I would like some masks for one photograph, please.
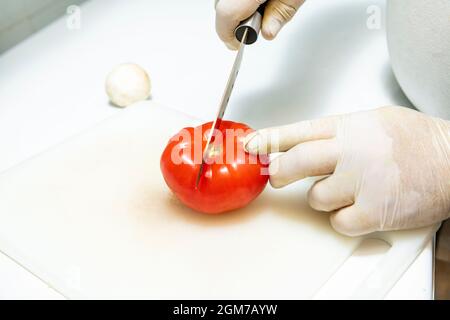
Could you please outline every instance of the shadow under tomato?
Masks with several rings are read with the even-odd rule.
[[[219,214],[207,214],[196,211],[186,206],[172,194],[168,194],[165,199],[168,209],[167,214],[177,216],[177,218],[189,223],[202,225],[215,226],[234,225],[232,224],[244,223],[248,220],[256,217],[263,209],[261,201],[257,199],[245,207],[240,209]]]
[[[233,211],[215,215],[204,214],[193,210],[187,207],[182,203],[171,193],[167,193],[164,200],[167,208],[166,214],[183,220],[184,222],[211,227],[217,227],[230,226],[240,224],[245,224],[261,217],[261,215],[269,215],[288,220],[293,224],[300,224],[304,226],[310,226],[320,231],[325,231],[330,230],[329,214],[324,213],[313,210],[308,204],[306,198],[306,193],[314,179],[297,183],[282,189],[273,189],[269,184],[261,195],[246,207]]]

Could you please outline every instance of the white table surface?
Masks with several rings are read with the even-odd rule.
[[[131,1],[111,0],[91,0],[82,5],[82,29],[68,30],[65,16],[0,56],[0,151],[0,171],[6,170],[112,115],[122,111],[109,105],[104,90],[104,77],[114,65],[124,62],[137,62],[148,70],[153,82],[153,100],[206,120],[213,117],[235,54],[227,51],[214,34],[213,0],[192,1],[136,0]],[[247,122],[256,128],[316,117],[327,114],[355,111],[393,103],[408,106],[408,101],[403,95],[390,70],[384,36],[384,23],[378,31],[366,28],[368,6],[378,5],[384,19],[384,1],[322,0],[310,0],[294,20],[273,43],[262,41],[248,48],[227,117]],[[0,298],[28,298],[59,299],[64,298],[7,256],[0,254]],[[322,290],[317,297],[332,298],[345,297],[352,284],[382,256],[386,246],[371,242],[365,245],[355,253]],[[387,299],[430,299],[432,295],[432,244],[430,243],[388,295]]]

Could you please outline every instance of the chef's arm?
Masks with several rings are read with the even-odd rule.
[[[261,4],[266,2],[266,0],[216,0],[216,30],[221,40],[231,49],[236,50],[239,44],[234,35],[234,31],[240,22],[251,16],[258,8]],[[274,39],[283,26],[294,16],[298,9],[306,0],[267,0],[265,11],[262,24],[262,34],[266,39],[270,40]]]

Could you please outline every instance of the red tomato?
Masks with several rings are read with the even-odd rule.
[[[266,186],[268,179],[268,157],[251,155],[244,150],[243,138],[252,131],[247,125],[230,121],[222,121],[220,128],[215,134],[212,144],[197,187],[196,182],[202,159],[202,153],[212,126],[212,121],[195,128],[190,127],[182,130],[170,140],[162,155],[160,163],[162,174],[167,184],[181,202],[194,210],[205,213],[216,214],[244,207],[258,196]]]

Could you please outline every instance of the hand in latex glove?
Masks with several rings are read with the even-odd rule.
[[[262,3],[266,2],[266,0],[216,0],[216,29],[219,36],[229,49],[237,49],[239,44],[234,35],[234,31],[241,21],[245,20],[253,14]],[[263,19],[261,32],[264,37],[269,40],[273,39],[284,25],[293,17],[299,7],[303,4],[305,0],[268,0]]]
[[[276,189],[306,177],[326,175],[331,175],[315,183],[308,193],[309,204],[316,210],[333,212],[330,218],[332,226],[341,233],[354,236],[376,231],[404,229],[426,226],[447,219],[450,215],[450,122],[428,116],[409,109],[397,107],[386,107],[381,109],[303,122],[276,128],[263,129],[248,136],[246,140],[246,150],[255,153],[286,151],[271,162],[269,169],[271,183]]]

